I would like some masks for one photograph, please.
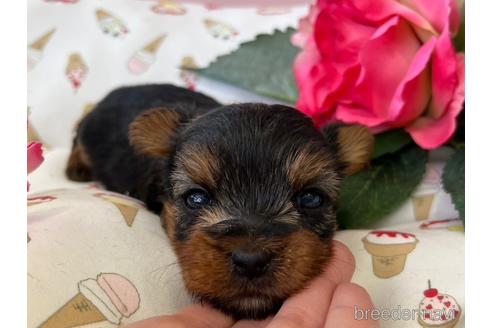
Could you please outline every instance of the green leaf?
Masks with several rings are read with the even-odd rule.
[[[456,209],[459,213],[460,217],[464,222],[465,218],[465,147],[461,148],[458,148],[454,154],[449,158],[444,169],[443,176],[443,184],[446,191],[451,194],[452,201]]]
[[[374,149],[373,158],[377,158],[381,156],[389,153],[393,153],[399,150],[403,147],[410,143],[412,139],[411,139],[410,135],[403,130],[393,130],[375,136],[375,144]]]
[[[343,181],[339,202],[338,221],[341,229],[356,228],[367,228],[373,223],[391,213],[406,201],[421,181],[425,172],[425,166],[427,159],[427,152],[414,145],[410,145],[397,152],[383,156],[373,160],[371,167],[354,175],[348,177]]]
[[[297,100],[298,94],[297,88],[292,70],[293,61],[299,50],[290,43],[291,34],[295,31],[289,28],[286,32],[275,31],[273,35],[259,35],[256,40],[242,44],[239,49],[232,53],[220,57],[207,68],[197,70],[198,73],[210,78],[224,81],[266,96],[279,99],[286,102],[293,103]]]

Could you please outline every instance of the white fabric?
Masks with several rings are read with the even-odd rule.
[[[28,0],[28,53],[32,54],[28,76],[28,105],[31,109],[31,122],[44,141],[51,146],[69,146],[73,127],[86,105],[96,103],[106,94],[118,86],[157,82],[170,82],[182,85],[191,84],[196,77],[183,74],[179,68],[184,58],[189,56],[200,67],[207,65],[218,56],[229,53],[238,47],[243,42],[253,40],[259,33],[271,33],[276,29],[284,30],[288,27],[295,27],[299,18],[307,13],[307,6],[287,8],[276,15],[259,14],[257,8],[209,10],[198,4],[180,4],[185,10],[184,15],[162,14],[155,13],[152,9],[158,2],[133,0],[78,1],[72,2]],[[133,74],[128,66],[133,55],[160,36],[165,36],[156,52],[153,64],[142,74]],[[98,23],[97,10],[111,15],[118,22],[128,29],[128,33],[116,37],[111,33],[104,33],[103,29],[107,24],[107,18],[102,18],[102,26]],[[36,41],[54,29],[41,51],[36,48]],[[72,77],[83,77],[79,88],[74,90],[67,73]],[[226,94],[218,100],[229,100]],[[212,25],[205,22],[212,21]]]
[[[114,204],[94,195],[101,191],[96,189],[67,190],[59,189],[46,193],[55,199],[28,207],[28,319],[28,327],[37,327],[49,318],[68,301],[79,292],[79,283],[88,279],[95,279],[100,273],[116,273],[126,278],[137,288],[139,297],[139,309],[130,317],[131,321],[142,319],[160,313],[171,313],[190,302],[190,298],[185,292],[175,257],[162,228],[158,217],[145,210],[139,210],[131,226],[126,223],[119,210]],[[114,327],[108,320],[102,327]],[[122,322],[129,322],[124,317]]]
[[[30,198],[42,195],[55,197],[28,208],[28,232],[30,240],[28,244],[28,296],[29,327],[36,327],[70,299],[77,291],[77,283],[86,279],[93,279],[101,273],[114,272],[122,275],[131,281],[138,290],[140,297],[140,307],[131,317],[122,319],[123,324],[151,316],[173,312],[190,302],[182,283],[174,254],[160,225],[158,217],[141,208],[138,202],[134,201],[134,207],[139,209],[133,220],[125,222],[124,215],[109,197],[94,196],[104,191],[96,189],[93,183],[76,183],[66,180],[63,173],[69,149],[54,149],[46,152],[46,160],[40,168],[29,176],[32,190],[29,194]],[[433,220],[417,221],[411,216],[406,218],[406,223],[377,229],[415,235],[409,239],[416,246],[407,253],[400,269],[395,267],[398,257],[391,253],[398,245],[398,238],[392,243],[385,238],[382,258],[374,258],[362,241],[368,234],[370,230],[349,230],[339,232],[336,237],[350,248],[356,259],[356,269],[353,281],[367,288],[377,307],[382,311],[393,311],[394,315],[402,314],[402,309],[417,310],[427,288],[428,281],[443,294],[452,296],[461,308],[460,323],[454,327],[464,327],[464,233],[460,222],[456,220],[433,224]],[[381,327],[418,327],[417,320],[381,321]],[[374,268],[374,261],[387,262],[386,272],[392,271],[390,278],[380,278],[376,275],[381,268]],[[113,327],[108,321],[89,327]]]

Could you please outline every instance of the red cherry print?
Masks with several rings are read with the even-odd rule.
[[[452,302],[447,301],[449,302],[444,302],[444,304],[448,309],[450,307],[451,303]]]
[[[38,197],[33,197],[29,198],[28,196],[28,200],[30,201],[34,201],[36,200],[45,201],[50,201],[56,199],[56,197],[50,196],[36,196]]]
[[[397,237],[399,235],[405,237],[403,238],[407,238],[411,237],[415,238],[415,236],[414,234],[401,232],[395,231],[378,230],[376,231],[372,231],[371,234],[375,234],[377,237],[386,236],[393,238]]]
[[[424,291],[424,296],[432,298],[430,297],[436,297],[434,296],[438,295],[438,290],[434,288],[431,288]]]
[[[440,295],[438,296],[436,297],[441,301],[444,297]]]
[[[433,309],[433,306],[430,304],[426,306],[426,309],[431,310],[429,309]]]

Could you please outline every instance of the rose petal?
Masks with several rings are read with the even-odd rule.
[[[372,111],[372,116],[379,117],[387,119],[390,104],[400,83],[409,69],[413,59],[418,52],[420,47],[420,43],[413,32],[409,24],[397,17],[393,17],[385,23],[378,29],[373,38],[360,50],[360,58],[363,75],[355,88],[348,94],[346,98]]]
[[[450,35],[446,27],[446,29],[438,39],[432,62],[432,101],[429,115],[434,118],[439,118],[447,109],[449,104],[452,100],[457,86],[459,82],[457,74],[457,63],[456,54],[452,43]]]
[[[308,80],[303,83],[298,81],[298,86],[302,83],[303,87],[300,87],[300,96],[296,105],[299,110],[312,117],[317,117],[321,112],[324,116],[329,117],[333,111],[331,108],[333,106],[327,101],[329,95],[334,96],[336,92],[333,90],[337,88],[337,84],[341,83],[341,78],[336,76],[336,71],[332,71],[332,73],[322,76],[318,79],[314,79]],[[317,67],[326,71],[327,68],[323,68]]]
[[[306,44],[308,40],[311,36],[313,32],[313,26],[317,16],[319,12],[318,7],[313,4],[310,6],[308,15],[305,17],[299,20],[299,24],[298,31],[292,35],[291,39],[291,43],[294,45],[302,48]]]
[[[387,117],[390,125],[395,128],[403,126],[414,120],[425,111],[429,102],[431,95],[431,87],[430,70],[429,65],[433,51],[436,44],[436,39],[434,36],[420,48],[414,58],[409,68],[404,77],[398,86],[389,108]]]
[[[350,1],[360,12],[364,13],[365,18],[375,22],[385,21],[394,16],[400,16],[409,22],[421,29],[429,31],[436,35],[437,33],[431,23],[419,13],[395,0],[352,0]],[[430,0],[433,1],[443,1],[441,0]]]
[[[459,10],[456,0],[318,0],[316,5],[319,11],[316,17],[308,17],[313,21],[314,31],[307,40],[308,51],[296,59],[295,72],[300,91],[299,107],[320,125],[329,120],[337,119],[350,123],[359,123],[367,125],[375,132],[411,124],[407,128],[416,142],[425,148],[437,147],[451,137],[456,127],[456,117],[462,109],[464,98],[464,62],[460,55],[456,56],[450,37],[459,27]],[[309,27],[305,19],[304,31]],[[431,105],[427,106],[432,92]]]
[[[452,101],[449,105],[447,110],[442,117],[436,119],[431,117],[422,117],[418,119],[411,125],[406,128],[416,143],[424,149],[432,149],[437,148],[449,140],[453,134],[456,128],[456,118],[463,108],[465,89],[465,72],[464,57],[461,53],[456,56],[457,62],[457,70],[458,84],[455,90]]]
[[[42,144],[38,142],[32,141],[27,147],[27,174],[29,174],[39,167],[44,160],[42,148]]]
[[[353,103],[341,103],[337,106],[336,111],[335,118],[340,121],[350,124],[358,123],[371,128],[377,127],[385,122],[385,118],[376,116],[371,110],[370,108],[367,108],[362,105]]]
[[[344,80],[343,75],[338,72],[329,61],[321,57],[312,38],[307,43],[304,50],[297,56],[294,62],[294,73],[299,89],[299,98],[297,104],[297,108],[314,119],[316,123],[322,123],[315,120],[322,112],[324,117],[330,117],[333,111],[333,98],[337,96],[337,92],[341,84]]]
[[[435,30],[439,32],[443,31],[446,25],[448,25],[452,8],[452,2],[456,10],[456,1],[454,0],[401,0],[401,3],[415,11],[419,13],[427,20],[431,23]],[[452,16],[453,20],[453,24],[456,24],[455,19],[457,18]]]
[[[377,26],[365,24],[355,14],[340,6],[337,6],[333,8],[320,11],[317,19],[315,23],[314,34],[314,39],[319,50],[323,57],[331,60],[338,70],[341,70],[354,65],[358,60],[358,53],[361,47],[374,33]]]
[[[413,124],[406,128],[406,130],[417,144],[424,149],[433,149],[438,147],[447,142],[454,132],[456,128],[456,117],[449,112],[438,120],[427,117],[422,117],[416,120]]]
[[[312,114],[318,107],[319,109],[321,103],[316,101],[318,89],[316,86],[317,81],[326,73],[323,67],[320,63],[321,59],[317,50],[314,46],[314,42],[309,41],[305,49],[301,51],[294,61],[294,73],[299,89],[300,96],[297,106],[298,104],[299,109],[308,115]]]

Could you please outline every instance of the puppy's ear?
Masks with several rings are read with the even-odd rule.
[[[172,149],[173,139],[177,135],[181,119],[181,115],[177,112],[171,109],[165,108],[156,108],[144,112],[137,117],[129,126],[129,137],[130,143],[138,153],[153,157],[160,157],[169,155]]]
[[[374,138],[370,131],[366,127],[359,125],[347,125],[329,124],[328,126],[324,127],[322,132],[330,144],[335,144],[337,149],[340,160],[344,168],[343,172],[347,175],[351,175],[359,171],[370,162],[373,153],[374,145]]]

